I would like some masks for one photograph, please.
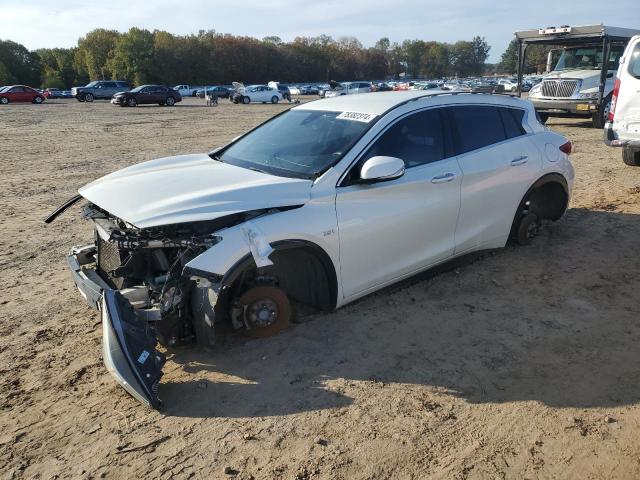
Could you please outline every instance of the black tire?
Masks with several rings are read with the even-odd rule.
[[[250,104],[251,102],[251,101],[250,97],[246,96],[243,96],[242,99],[242,103],[245,104]]]
[[[175,105],[175,100],[173,97],[169,96],[170,97],[167,97],[164,103],[165,106],[169,106],[170,107]]]
[[[34,104],[42,104],[44,100],[43,97],[39,96],[36,96],[33,101]]]
[[[90,103],[94,101],[94,97],[93,94],[89,93],[86,93],[84,96],[84,101]]]
[[[126,103],[128,107],[135,107],[137,106],[137,102],[135,98],[131,97],[130,97],[126,99]]]
[[[548,113],[540,112],[536,112],[539,120],[543,125],[546,124],[549,118],[549,114]]]
[[[523,215],[518,224],[515,234],[515,239],[518,244],[522,246],[525,246],[530,244],[535,236],[539,233],[541,225],[540,220],[536,214],[532,213],[528,213]]]
[[[611,106],[612,96],[612,92],[603,99],[603,100],[597,111],[592,116],[592,123],[593,127],[599,129],[603,129],[608,117],[609,111]]]
[[[194,97],[198,96],[198,91],[193,91],[191,96]]]
[[[271,99],[271,103],[273,104],[277,104],[279,100],[279,98],[278,97],[274,95]]]
[[[623,148],[622,156],[625,164],[631,166],[640,166],[640,150],[635,150],[631,148]]]
[[[6,105],[9,104],[10,101],[9,100],[7,97],[0,97],[0,104]]]
[[[85,101],[83,96],[77,96],[76,98],[79,102],[83,102]]]
[[[244,334],[253,338],[260,338],[274,335],[284,330],[288,327],[293,315],[293,311],[287,295],[282,289],[274,286],[256,286],[243,293],[238,301],[242,314],[242,322],[250,327],[244,330]]]

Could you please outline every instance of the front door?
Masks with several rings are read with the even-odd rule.
[[[427,109],[404,117],[394,123],[380,136],[351,170],[347,177],[337,189],[336,207],[340,240],[340,261],[344,298],[359,295],[450,257],[454,250],[454,233],[460,205],[461,171],[455,157],[446,155],[441,109]],[[392,156],[404,159],[406,171],[403,176],[395,180],[371,184],[358,184],[360,168],[366,159],[380,155]]]

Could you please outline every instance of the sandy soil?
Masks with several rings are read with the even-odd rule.
[[[190,99],[175,108],[148,107],[121,109],[105,103],[81,104],[74,101],[52,101],[42,105],[12,105],[0,108],[0,475],[5,478],[31,478],[362,479],[474,479],[565,479],[640,478],[640,335],[639,308],[640,169],[623,165],[620,152],[603,146],[600,132],[577,120],[554,120],[550,126],[573,140],[577,183],[570,211],[528,247],[513,247],[457,263],[437,274],[427,274],[387,289],[331,314],[312,315],[277,337],[251,341],[234,336],[215,354],[186,349],[169,356],[160,392],[167,405],[162,412],[148,410],[129,397],[106,372],[101,359],[101,332],[98,315],[84,305],[72,282],[63,257],[69,247],[91,238],[90,226],[79,218],[77,206],[48,227],[41,219],[85,183],[120,167],[163,155],[208,151],[285,107],[266,105],[204,107]]]

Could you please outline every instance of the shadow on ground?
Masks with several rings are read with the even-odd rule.
[[[640,236],[640,216],[573,208],[561,221],[548,227],[529,247],[509,247],[496,253],[468,258],[442,269],[440,274],[422,274],[329,314],[318,314],[274,338],[248,341],[233,336],[218,352],[187,351],[176,354],[171,360],[181,366],[160,385],[167,415],[191,417],[244,417],[293,414],[297,412],[344,407],[354,401],[340,385],[357,388],[359,382],[408,383],[446,392],[472,403],[495,403],[533,400],[555,407],[602,407],[634,404],[640,401],[640,288],[640,258],[637,254],[637,240]],[[624,240],[616,233],[626,228]]]

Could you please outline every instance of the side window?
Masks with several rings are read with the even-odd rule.
[[[374,156],[391,156],[401,158],[405,163],[406,169],[440,160],[445,157],[441,115],[439,109],[430,109],[410,115],[398,121],[379,137],[359,162],[360,166],[368,159]]]
[[[23,93],[25,91],[23,87],[13,87],[10,91],[13,93]]]
[[[635,47],[633,51],[631,52],[629,60],[628,59],[629,65],[629,73],[636,78],[640,79],[640,42],[638,42]]]
[[[524,111],[519,109],[499,107],[498,109],[500,113],[504,125],[505,133],[507,138],[514,138],[526,134],[522,122],[524,115]]]
[[[454,147],[456,155],[461,154],[503,141],[506,137],[501,117],[497,107],[480,105],[468,105],[464,106],[455,106],[448,109],[454,128]]]
[[[116,86],[115,82],[105,82],[105,88],[116,88]]]

